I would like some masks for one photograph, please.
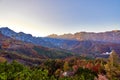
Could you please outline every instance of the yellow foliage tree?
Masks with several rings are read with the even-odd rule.
[[[65,62],[63,67],[64,71],[68,71],[70,68],[68,62],[67,61]]]
[[[119,57],[114,50],[113,50],[110,55],[108,59],[106,66],[105,64],[105,68],[107,75],[107,76],[110,80],[117,79],[117,76],[120,76],[120,67],[119,69],[120,66],[119,61]]]
[[[5,62],[7,61],[4,57],[0,57],[0,63]]]

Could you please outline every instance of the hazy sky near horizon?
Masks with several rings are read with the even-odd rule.
[[[9,28],[18,32],[22,31],[26,33],[29,33],[35,36],[44,36],[55,33],[56,34],[73,33],[82,31],[93,32],[101,32],[113,30],[120,30],[120,0],[0,0],[0,27],[9,27]]]

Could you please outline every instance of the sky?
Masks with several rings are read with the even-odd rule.
[[[8,27],[13,30],[17,32],[23,32],[31,34],[34,36],[45,36],[55,33],[53,34],[58,34],[58,35],[66,33],[72,33],[84,31],[89,32],[101,32],[115,30],[120,30],[120,0],[0,0],[0,27]]]

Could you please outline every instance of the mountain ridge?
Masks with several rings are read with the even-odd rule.
[[[47,36],[47,37],[61,39],[77,40],[80,41],[87,40],[98,41],[109,42],[120,43],[119,40],[120,42],[120,30],[113,30],[111,31],[101,32],[97,33],[93,32],[79,32],[72,34],[65,34],[61,35],[53,34]]]

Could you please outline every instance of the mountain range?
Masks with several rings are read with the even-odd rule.
[[[20,54],[24,54],[33,58],[33,57],[47,58],[62,58],[75,55],[85,55],[89,56],[94,57],[101,55],[102,53],[111,52],[111,50],[115,50],[120,56],[120,31],[118,30],[109,31],[105,32],[98,33],[88,32],[78,32],[74,34],[69,34],[59,35],[53,34],[46,37],[35,37],[30,34],[27,34],[22,32],[16,33],[16,32],[12,30],[7,27],[2,27],[4,28],[0,28],[1,35],[5,37],[1,37],[0,39],[3,39],[0,41],[2,45],[4,39],[6,44],[8,41],[11,46],[8,50],[10,51],[14,51]],[[33,54],[34,53],[36,54]]]

